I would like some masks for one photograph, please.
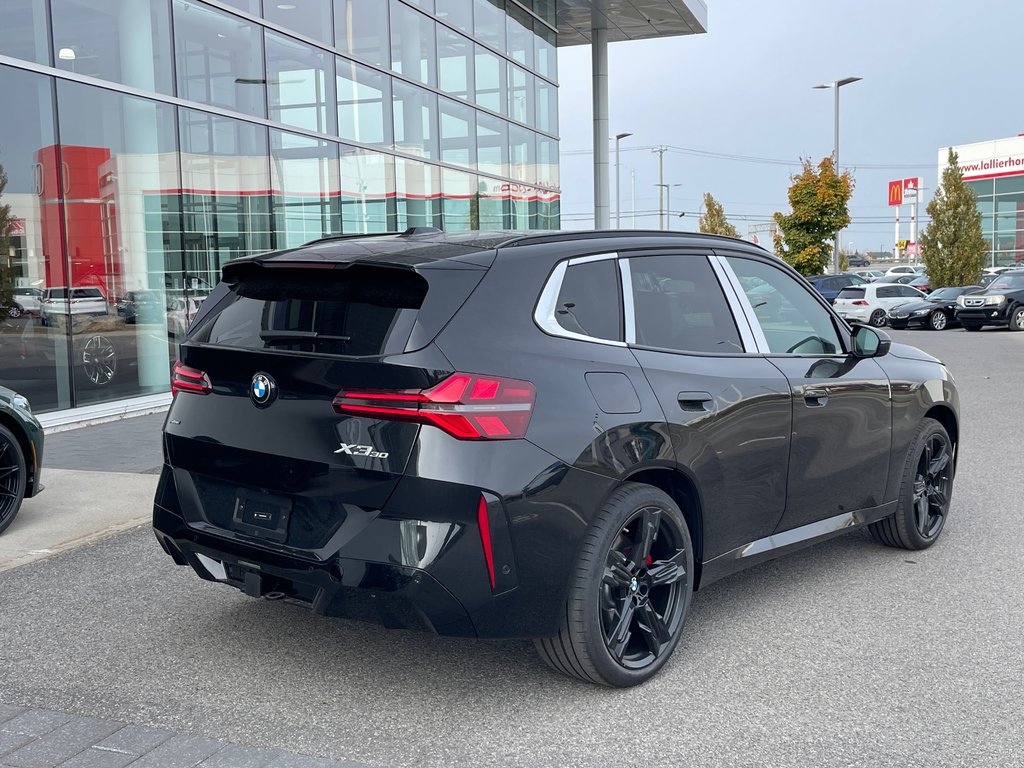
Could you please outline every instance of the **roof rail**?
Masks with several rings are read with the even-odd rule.
[[[657,236],[685,238],[709,238],[731,243],[740,243],[757,248],[761,247],[748,241],[723,235],[709,234],[702,233],[659,230],[582,230],[574,231],[536,232],[522,235],[499,247],[507,247],[540,243],[567,242],[582,239],[611,238],[652,237]]]

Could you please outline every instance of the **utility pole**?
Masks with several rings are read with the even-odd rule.
[[[663,178],[663,158],[664,154],[667,150],[667,146],[658,146],[651,151],[659,156],[659,179],[658,183],[659,191],[659,230],[664,230],[664,205],[663,190],[665,186]]]

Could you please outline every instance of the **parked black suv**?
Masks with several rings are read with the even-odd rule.
[[[577,678],[621,687],[643,682],[663,665],[679,641],[693,591],[744,567],[864,525],[885,545],[921,550],[937,540],[949,509],[958,436],[958,396],[953,380],[939,361],[870,327],[845,325],[798,274],[759,248],[725,237],[644,232],[442,234],[433,229],[339,239],[228,263],[223,281],[202,306],[181,348],[164,435],[165,462],[154,505],[154,527],[162,547],[176,562],[255,597],[288,598],[325,614],[374,619],[392,627],[422,627],[447,635],[535,638],[540,654],[553,668]]]
[[[1024,270],[1014,270],[1001,273],[982,291],[958,297],[957,302],[956,316],[966,331],[977,331],[986,325],[1005,326],[1014,331],[1024,331]]]

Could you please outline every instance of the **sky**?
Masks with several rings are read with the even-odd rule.
[[[938,181],[937,152],[942,147],[1024,134],[1022,34],[1024,30],[1024,0],[708,0],[708,34],[610,44],[609,49],[610,134],[634,133],[620,143],[623,226],[632,226],[631,170],[635,172],[636,227],[658,227],[658,160],[651,147],[665,144],[664,180],[671,185],[672,229],[696,230],[704,192],[712,192],[743,237],[751,225],[769,222],[774,210],[788,211],[787,189],[802,157],[816,162],[833,151],[834,92],[811,87],[853,75],[864,79],[840,89],[840,164],[853,172],[856,186],[849,208],[853,221],[842,237],[843,247],[863,251],[892,250],[895,209],[886,205],[888,180],[921,176],[927,202]],[[562,229],[593,227],[591,47],[559,48]],[[613,227],[615,214],[614,148],[611,144],[611,206]],[[909,237],[910,206],[902,207],[902,237]],[[748,162],[692,152],[757,158]]]

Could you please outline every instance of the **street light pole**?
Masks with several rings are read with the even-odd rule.
[[[659,226],[663,229],[671,229],[671,211],[670,196],[671,188],[682,186],[681,182],[672,184],[666,183],[655,184],[660,188],[664,188],[666,196],[666,214],[665,219],[667,222],[667,226]]]
[[[621,207],[620,184],[620,150],[619,146],[621,139],[634,135],[631,133],[625,132],[616,134],[615,139],[615,165],[616,187],[616,229],[621,229]]]
[[[837,176],[841,175],[839,159],[839,90],[842,86],[862,80],[862,77],[847,77],[830,83],[826,83],[813,86],[814,89],[834,89],[834,142],[833,159],[835,171]],[[833,274],[839,274],[840,233],[837,231],[834,235],[833,260]]]

